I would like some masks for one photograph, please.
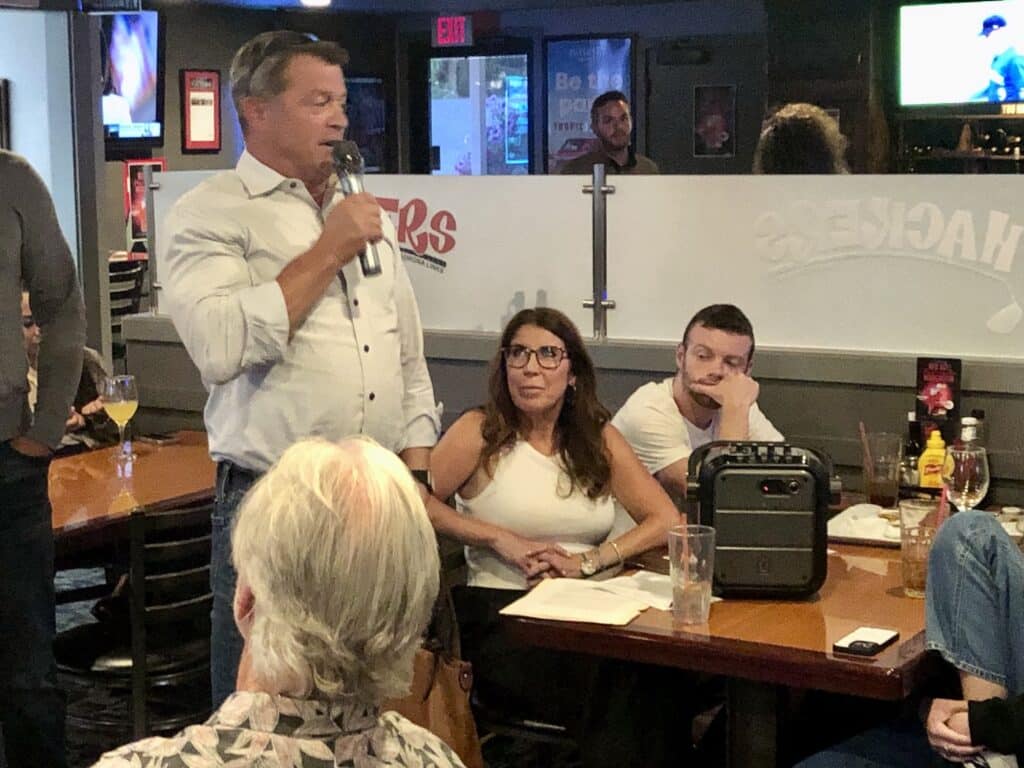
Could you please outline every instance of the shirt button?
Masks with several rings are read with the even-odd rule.
[[[370,392],[368,397],[370,401],[373,401],[375,398],[375,394],[376,393]]]
[[[359,306],[359,300],[354,298],[353,301],[354,306]]]
[[[365,350],[363,351],[368,353],[370,350],[370,349],[369,345],[364,345],[363,349]]]

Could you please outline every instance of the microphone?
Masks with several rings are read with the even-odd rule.
[[[365,191],[363,185],[364,162],[357,146],[354,142],[346,140],[332,142],[332,159],[343,193],[347,196]],[[363,275],[367,277],[375,276],[381,274],[381,264],[376,246],[372,243],[368,243],[358,256]]]

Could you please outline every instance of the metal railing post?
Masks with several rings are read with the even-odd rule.
[[[150,311],[153,315],[158,313],[160,294],[162,287],[159,281],[156,247],[156,218],[154,208],[154,191],[159,190],[162,186],[153,180],[153,166],[145,165],[143,169],[146,199],[148,265],[147,276],[150,286]]]
[[[615,193],[615,187],[606,184],[606,168],[604,164],[594,164],[592,174],[592,183],[583,187],[583,194],[592,194],[592,260],[593,290],[592,297],[583,301],[583,307],[593,309],[593,334],[595,339],[603,340],[607,338],[607,311],[616,307],[615,301],[607,298],[607,214],[606,195]]]

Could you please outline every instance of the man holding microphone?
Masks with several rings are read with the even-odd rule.
[[[350,434],[365,433],[401,456],[412,469],[425,469],[439,430],[439,414],[424,356],[419,312],[390,221],[370,194],[341,195],[332,164],[332,149],[347,128],[344,68],[349,56],[336,45],[298,32],[274,31],[258,35],[238,49],[231,66],[231,89],[247,146],[234,170],[218,173],[181,197],[168,215],[164,286],[171,317],[210,394],[204,413],[212,456],[218,463],[211,580],[214,594],[211,673],[215,708],[233,691],[242,644],[231,615],[235,578],[230,559],[230,527],[235,508],[249,487],[294,441],[314,435],[336,440]],[[357,257],[370,243],[375,245],[381,272],[364,274]]]

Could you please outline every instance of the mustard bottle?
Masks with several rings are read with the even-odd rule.
[[[942,487],[942,473],[945,457],[945,443],[939,429],[934,429],[928,437],[925,450],[921,453],[918,462],[919,486],[937,488]]]

